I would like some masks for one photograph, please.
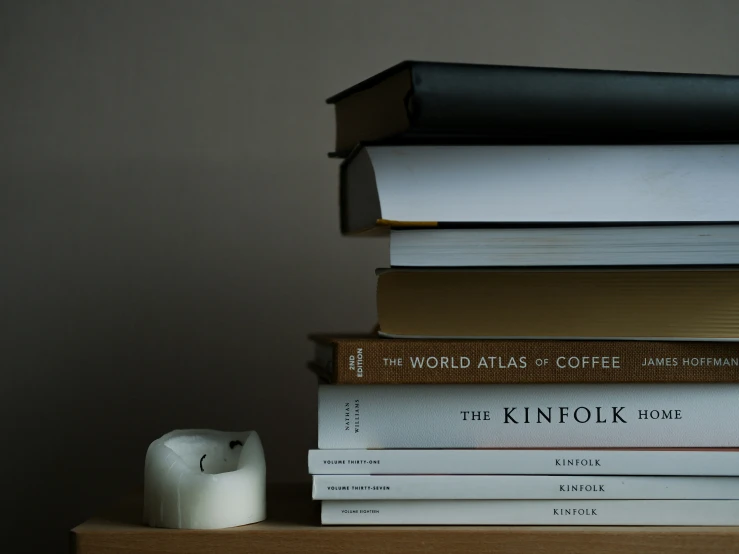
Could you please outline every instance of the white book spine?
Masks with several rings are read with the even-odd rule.
[[[348,500],[348,501],[322,501],[322,523],[326,525],[635,525],[666,526],[712,526],[739,525],[739,501],[731,500],[483,500]]]
[[[554,384],[518,385],[319,385],[318,414],[318,446],[322,449],[412,448],[503,448],[704,447],[739,447],[739,384]]]
[[[540,500],[672,499],[687,500],[709,499],[718,500],[739,500],[739,478],[725,477],[610,476],[560,476],[540,475],[536,476],[488,475],[374,475],[318,475],[313,478],[313,498],[317,500],[519,500],[527,499]]]
[[[613,450],[499,449],[435,450],[424,449],[376,450],[309,450],[308,469],[311,475],[404,475],[425,474],[509,475],[664,475],[687,476],[739,476],[739,450]]]

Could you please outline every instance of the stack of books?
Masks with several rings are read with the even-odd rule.
[[[341,224],[344,234],[390,234],[390,268],[377,270],[378,331],[366,336],[314,335],[315,355],[309,366],[319,375],[318,448],[308,452],[314,499],[321,500],[323,524],[739,525],[739,103],[739,77],[595,71],[406,62],[332,97],[337,119],[336,156],[341,157]]]

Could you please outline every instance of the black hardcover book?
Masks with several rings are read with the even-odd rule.
[[[359,143],[382,142],[388,144],[491,143],[636,143],[739,142],[739,76],[481,65],[406,61],[384,71],[328,99],[327,103],[335,105],[337,135],[334,155],[344,157]]]

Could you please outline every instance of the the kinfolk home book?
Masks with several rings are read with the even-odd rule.
[[[319,386],[318,409],[318,448],[503,448],[540,447],[563,448],[590,447],[739,447],[739,401],[739,384],[575,384],[425,385]]]

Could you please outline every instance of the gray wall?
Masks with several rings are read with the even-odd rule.
[[[26,540],[24,550],[63,551],[68,530],[110,499],[140,484],[146,445],[163,432],[182,427],[256,428],[264,439],[271,480],[306,480],[306,450],[315,443],[315,383],[303,366],[312,351],[305,334],[317,330],[363,331],[374,325],[373,268],[387,264],[386,241],[342,238],[338,235],[336,162],[325,158],[333,138],[333,115],[323,98],[403,59],[670,71],[739,73],[739,1],[441,1],[47,2],[17,0],[0,4],[0,349],[4,495],[4,541]]]

